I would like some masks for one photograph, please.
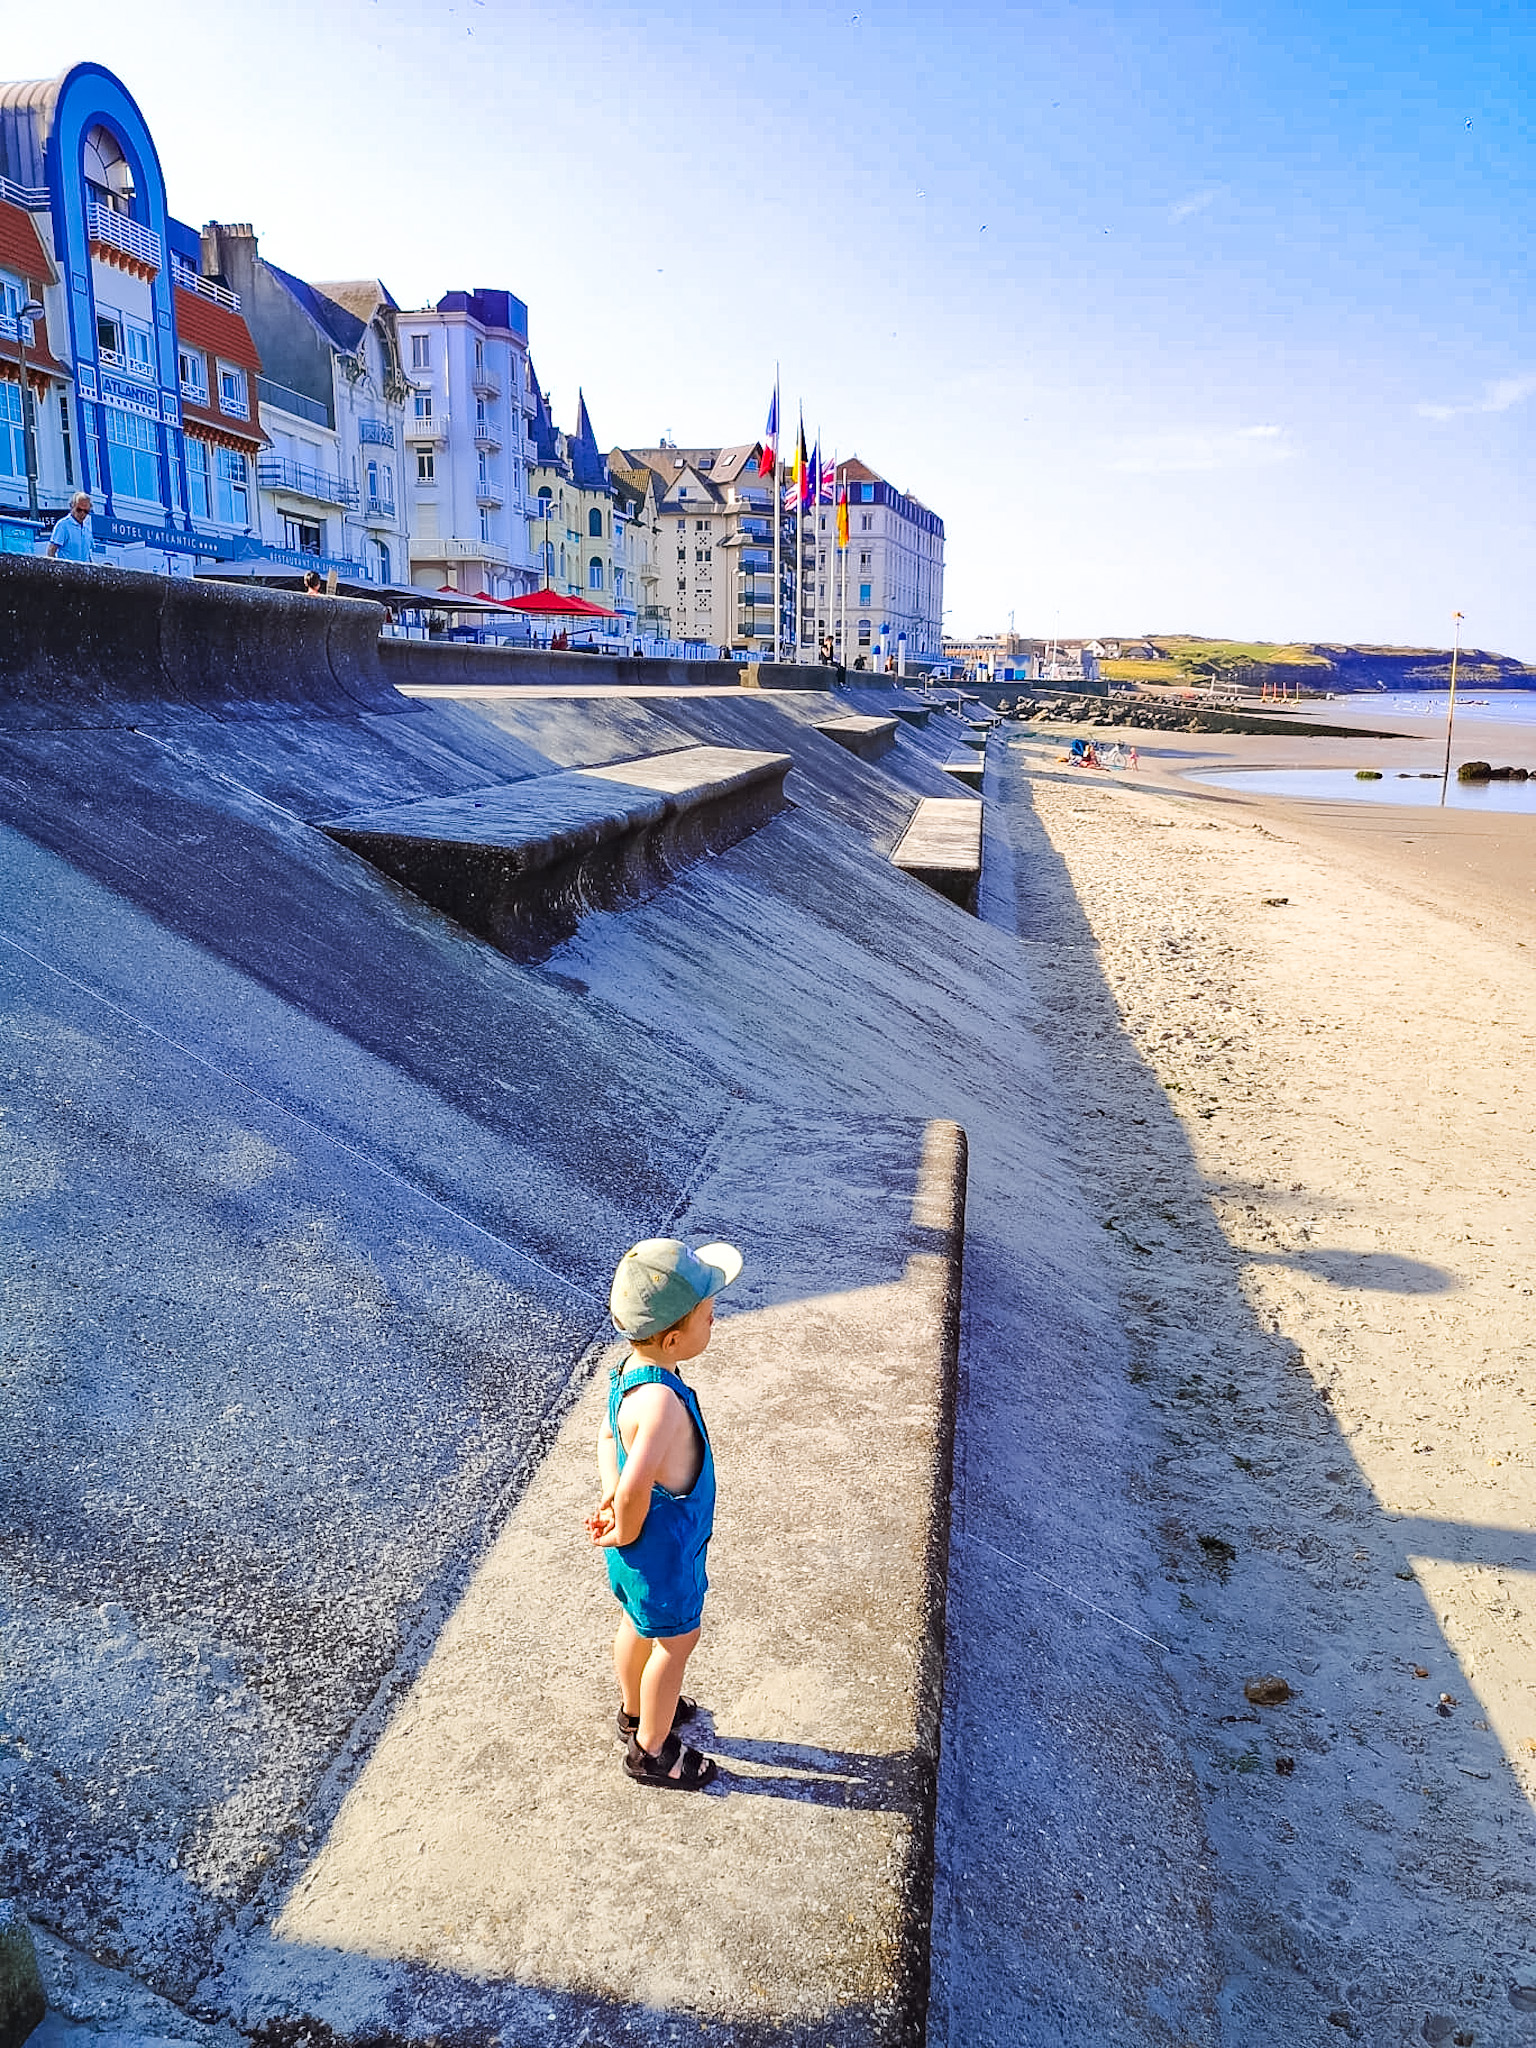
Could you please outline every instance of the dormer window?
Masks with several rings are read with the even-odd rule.
[[[195,403],[206,405],[208,400],[207,360],[200,351],[183,346],[178,353],[179,381],[182,395]]]
[[[242,368],[220,361],[218,367],[219,408],[228,416],[244,419],[250,418],[245,372]]]

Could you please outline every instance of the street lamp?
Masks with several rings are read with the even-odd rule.
[[[26,364],[26,324],[45,318],[44,306],[29,296],[16,315],[22,417],[28,493],[29,515],[35,525],[39,516],[35,422],[35,410],[28,387]]]

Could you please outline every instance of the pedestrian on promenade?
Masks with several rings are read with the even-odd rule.
[[[72,561],[88,563],[93,559],[92,497],[86,491],[77,491],[71,498],[69,511],[57,521],[52,530],[47,550],[47,559],[61,558]]]
[[[312,597],[322,596],[324,592],[323,582],[318,571],[314,569],[309,569],[304,573],[302,588],[305,595]]]
[[[595,1545],[605,1550],[609,1583],[623,1610],[612,1648],[620,1692],[618,1734],[626,1743],[624,1770],[639,1783],[670,1789],[701,1790],[718,1775],[715,1762],[683,1742],[677,1732],[698,1710],[680,1689],[688,1660],[699,1639],[707,1583],[706,1554],[713,1526],[716,1485],[711,1448],[696,1395],[677,1369],[703,1355],[711,1338],[714,1296],[734,1281],[742,1268],[741,1253],[727,1244],[709,1244],[694,1251],[677,1239],[652,1239],[637,1244],[620,1260],[610,1294],[611,1317],[630,1349],[611,1377],[607,1412],[596,1443],[602,1499],[586,1525]]]

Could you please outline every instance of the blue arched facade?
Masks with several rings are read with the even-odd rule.
[[[111,406],[137,424],[133,430],[154,456],[163,524],[188,529],[179,397],[178,352],[166,192],[158,154],[140,109],[120,81],[101,66],[85,62],[60,79],[46,146],[45,171],[52,212],[56,260],[65,280],[81,433],[83,485],[104,495],[109,518],[118,516],[105,414]],[[158,265],[148,285],[153,317],[152,378],[132,380],[100,360],[96,290],[90,250],[92,200],[85,173],[86,141],[99,126],[111,134],[130,168],[135,186],[127,217],[158,242]]]

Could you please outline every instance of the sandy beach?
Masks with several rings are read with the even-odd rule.
[[[1397,742],[1144,736],[1139,775],[1090,774],[1060,765],[1061,738],[997,734],[988,794],[1010,806],[1019,932],[1056,995],[1044,1018],[1132,1344],[1128,1484],[1158,1557],[1138,1623],[1163,1641],[1189,1722],[1206,1826],[1221,1869],[1218,1921],[1234,2040],[1307,2018],[1361,2041],[1528,2041],[1536,2024],[1536,1943],[1530,1916],[1536,1757],[1536,1111],[1536,818],[1256,799],[1192,783],[1189,771],[1220,766],[1438,764],[1432,727]],[[1536,767],[1536,732],[1482,726],[1475,750]],[[1291,1689],[1276,1707],[1246,1701],[1243,1681],[1273,1674]]]

